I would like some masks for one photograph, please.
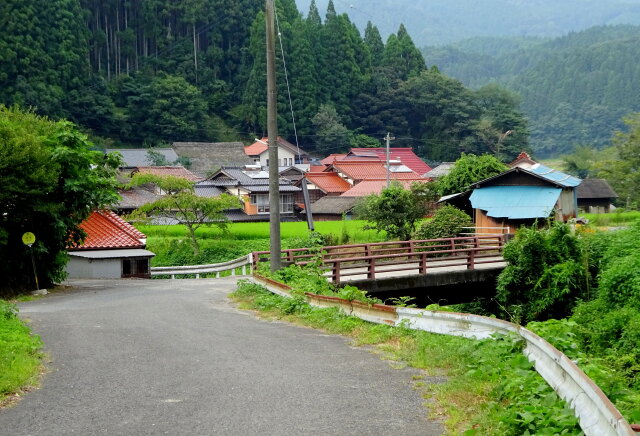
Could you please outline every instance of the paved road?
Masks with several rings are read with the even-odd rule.
[[[0,435],[214,435],[353,435],[429,435],[442,433],[440,425],[427,420],[421,397],[412,387],[411,370],[397,370],[365,350],[351,347],[344,338],[282,323],[259,320],[253,314],[237,311],[225,297],[234,287],[234,279],[213,280],[93,281],[76,282],[75,290],[20,305],[21,315],[31,320],[34,331],[41,335],[52,358],[51,371],[44,377],[41,389],[28,393],[17,406],[0,411]]]

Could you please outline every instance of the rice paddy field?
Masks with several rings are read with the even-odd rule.
[[[269,222],[258,222],[256,223],[231,223],[225,232],[214,226],[201,228],[196,232],[200,245],[201,251],[199,255],[195,255],[187,237],[185,227],[181,225],[137,225],[138,229],[147,235],[147,248],[156,254],[152,261],[152,266],[171,266],[222,262],[240,257],[254,251],[264,251],[269,249]],[[364,230],[365,221],[351,220],[347,221],[324,221],[315,223],[315,231],[323,235],[328,244],[339,244],[373,242],[384,240],[384,234],[380,234],[373,230]],[[305,246],[310,233],[305,222],[287,222],[281,224],[282,248],[288,248]]]

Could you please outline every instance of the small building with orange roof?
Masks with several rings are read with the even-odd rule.
[[[353,186],[335,172],[310,172],[304,175],[306,176],[297,184],[306,183],[309,194],[310,202],[312,203],[325,196],[337,196],[350,189]]]
[[[86,235],[81,245],[68,247],[68,252],[70,259],[66,268],[69,278],[87,278],[114,279],[135,277],[142,278],[150,278],[150,260],[155,254],[146,249],[146,236],[110,210],[95,211],[84,221],[79,226]]]
[[[386,179],[376,179],[372,180],[366,180],[362,181],[348,190],[342,193],[341,196],[350,197],[362,197],[374,194],[379,195],[387,186]],[[393,180],[392,183],[399,183],[405,189],[409,189],[413,183],[428,183],[429,180],[422,178],[413,179]]]

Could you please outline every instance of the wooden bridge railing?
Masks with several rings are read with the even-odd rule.
[[[314,262],[320,262],[320,268],[328,272],[334,284],[340,283],[343,278],[355,276],[365,276],[369,279],[375,279],[378,274],[414,270],[419,274],[425,274],[434,269],[449,267],[464,266],[468,269],[473,269],[480,264],[504,262],[501,255],[507,235],[491,235],[422,240],[400,241],[320,247],[316,249],[308,248],[289,249],[281,251],[281,258],[284,265],[294,264],[305,265]],[[270,251],[253,252],[254,270],[259,262],[270,261]]]

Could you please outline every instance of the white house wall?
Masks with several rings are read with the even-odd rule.
[[[278,157],[280,162],[280,166],[288,166],[289,159],[291,159],[292,164],[295,163],[295,154],[288,150],[283,147],[278,147]],[[260,166],[268,166],[267,162],[269,158],[269,154],[268,149],[260,155]],[[287,159],[286,163],[283,164],[283,159]]]
[[[67,265],[66,270],[68,274],[68,278],[77,279],[86,279],[90,278],[103,279],[120,279],[122,276],[122,261],[120,258],[98,259],[90,259],[71,256]]]

